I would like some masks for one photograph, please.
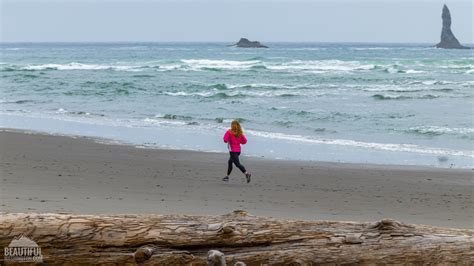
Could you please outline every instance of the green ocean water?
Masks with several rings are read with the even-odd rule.
[[[226,149],[220,142],[220,136],[232,119],[240,119],[247,133],[259,145],[249,146],[246,152],[250,155],[289,159],[429,165],[448,167],[471,167],[473,158],[474,128],[473,122],[474,56],[471,50],[445,50],[433,48],[429,45],[399,44],[367,44],[269,43],[270,49],[241,49],[227,46],[223,43],[47,43],[43,44],[5,43],[0,45],[1,105],[1,126],[69,134],[86,134],[92,136],[110,138],[141,146],[222,151]],[[179,139],[161,135],[165,131],[183,135]]]

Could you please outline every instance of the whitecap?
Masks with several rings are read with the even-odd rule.
[[[394,67],[389,67],[385,69],[385,71],[392,74],[398,73],[402,73],[404,72]]]
[[[64,64],[57,64],[49,63],[51,64],[31,65],[20,67],[21,70],[46,70],[50,69],[59,70],[105,70],[109,69],[121,71],[140,71],[140,66],[114,65],[89,64],[79,63],[75,62]]]
[[[171,120],[155,118],[146,118],[142,120],[144,121],[145,126],[154,125],[171,125],[180,126],[187,125],[187,122],[175,120]]]
[[[474,65],[472,65],[468,64],[470,65],[465,64],[467,65],[461,64],[452,64],[450,65],[440,66],[440,68],[449,69],[467,69],[472,70],[474,69]]]
[[[421,83],[424,85],[432,85],[439,84],[439,81],[433,80],[430,80],[426,81],[422,81]]]
[[[362,64],[358,61],[352,61],[330,60],[294,60],[286,63],[276,64],[266,64],[266,67],[271,70],[283,71],[287,70],[292,71],[311,71],[314,73],[323,73],[327,71],[333,71],[346,72],[358,70],[370,70],[375,68],[375,65],[371,64]]]
[[[421,134],[432,135],[453,134],[461,134],[459,135],[473,134],[474,132],[474,128],[458,128],[454,127],[454,128],[438,126],[419,126],[417,127],[412,127],[407,130],[408,132],[412,132]]]
[[[51,64],[33,65],[29,65],[21,68],[21,69],[26,70],[44,70],[48,69],[67,70],[94,70],[107,69],[111,67],[109,66],[104,65],[88,64],[84,64],[72,62],[73,63],[65,64]]]
[[[251,83],[249,84],[235,84],[225,85],[230,89],[248,89],[246,88],[255,89],[261,89],[259,88],[266,89],[300,89],[317,88],[317,86],[310,84],[291,85],[287,84],[275,83]]]
[[[230,60],[222,60],[200,59],[187,59],[185,60],[180,60],[192,69],[197,70],[201,70],[206,68],[229,69],[248,69],[262,62],[259,60],[238,61]]]
[[[61,113],[61,114],[65,113],[69,112],[68,111],[62,108],[58,108],[56,111],[56,113]]]
[[[418,74],[425,73],[425,71],[410,69],[408,70],[406,70],[405,73],[408,74]]]
[[[214,95],[219,92],[212,90],[214,91],[198,92],[188,92],[182,91],[164,92],[163,94],[170,96],[194,96],[209,97]]]

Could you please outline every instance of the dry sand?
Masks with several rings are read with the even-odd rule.
[[[243,157],[243,164],[254,174],[251,184],[245,184],[243,175],[235,168],[229,183],[221,182],[227,167],[227,154],[151,149],[142,149],[124,145],[100,144],[88,138],[31,134],[14,131],[2,131],[0,135],[1,151],[0,210],[4,212],[49,212],[101,214],[118,213],[143,213],[222,214],[237,209],[247,210],[250,214],[290,219],[312,219],[368,221],[384,218],[394,218],[404,222],[463,228],[474,228],[473,183],[473,169],[444,169],[421,167],[365,165],[271,160]]]

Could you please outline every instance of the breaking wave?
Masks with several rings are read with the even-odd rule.
[[[438,95],[426,94],[427,95],[414,96],[398,95],[380,94],[371,95],[373,96],[371,97],[377,100],[399,100],[418,99],[434,99],[439,97]]]
[[[423,147],[418,145],[408,144],[374,143],[343,139],[320,139],[299,135],[291,135],[280,133],[258,131],[250,130],[246,130],[246,132],[259,137],[289,141],[306,142],[304,143],[321,144],[331,145],[350,146],[360,148],[398,152],[407,152],[427,154],[438,155],[446,155],[474,157],[474,151],[468,151],[437,148]]]
[[[77,70],[85,70],[89,71],[98,70],[130,71],[134,72],[145,71],[202,71],[264,71],[289,72],[323,73],[369,71],[383,69],[385,67],[358,61],[328,60],[294,60],[285,62],[273,61],[265,61],[261,59],[254,58],[251,60],[225,60],[203,59],[186,59],[171,61],[160,61],[135,63],[130,65],[112,64],[94,64],[74,62],[63,64],[56,63],[42,64],[16,65],[2,65],[0,71],[22,71],[55,70],[64,70],[68,71]],[[397,70],[395,72],[412,74],[423,72],[418,70]],[[391,68],[385,68],[385,70],[391,72]]]
[[[141,68],[136,66],[114,65],[89,64],[87,64],[72,62],[67,64],[43,64],[37,65],[15,66],[10,66],[9,70],[33,70],[31,71],[38,70],[107,70],[130,71],[139,71],[136,69]]]
[[[30,100],[0,100],[0,104],[17,104],[34,103],[38,101]]]
[[[438,136],[447,134],[452,135],[473,135],[474,133],[474,128],[454,128],[435,126],[420,126],[418,127],[413,127],[406,130],[404,130],[404,132],[423,135],[430,136]]]

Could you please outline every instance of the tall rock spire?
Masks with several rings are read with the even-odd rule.
[[[469,49],[469,47],[466,47],[460,44],[460,43],[454,35],[451,30],[451,15],[449,10],[447,6],[445,5],[443,6],[442,17],[442,24],[441,41],[436,46],[437,48],[454,49]]]

